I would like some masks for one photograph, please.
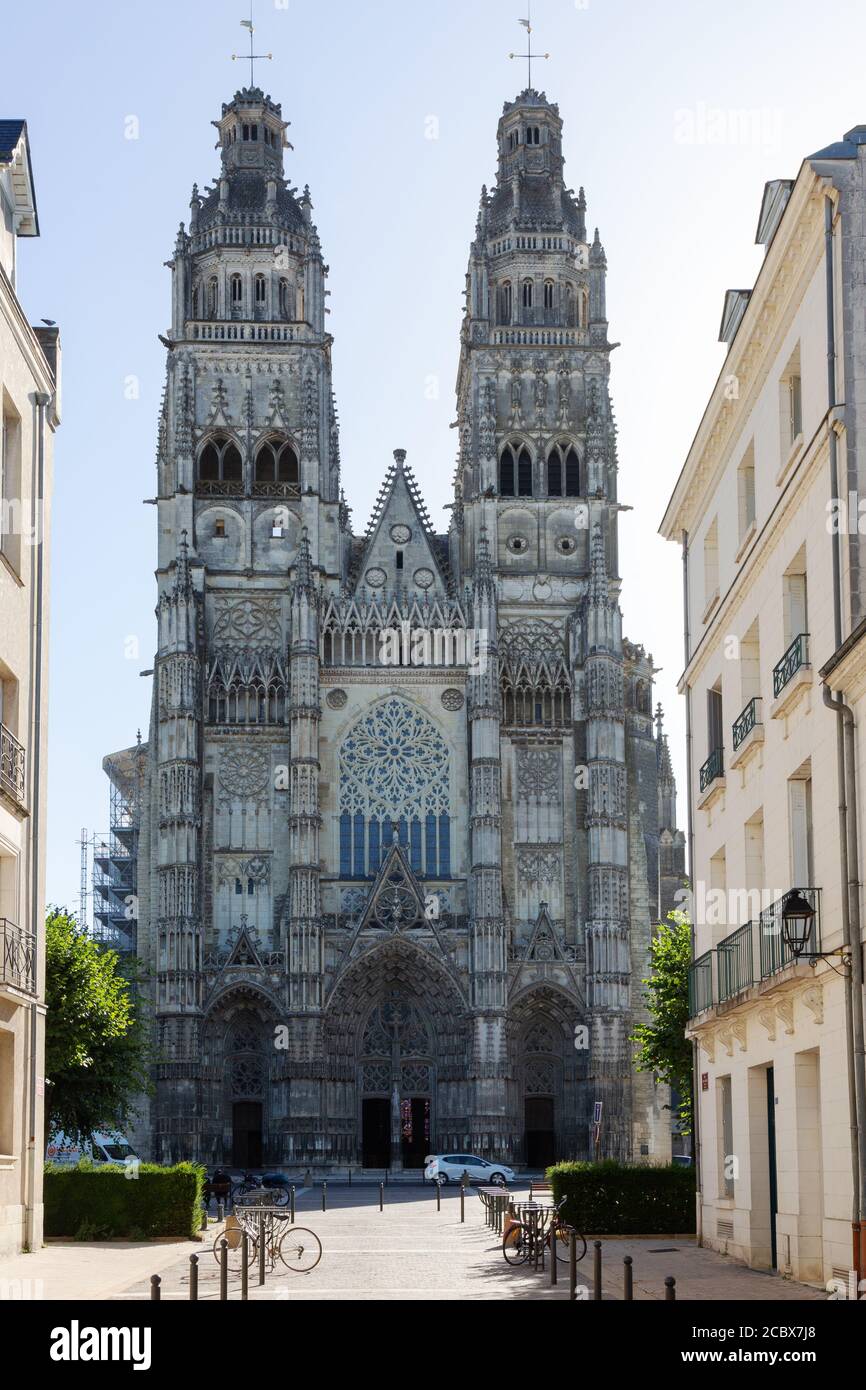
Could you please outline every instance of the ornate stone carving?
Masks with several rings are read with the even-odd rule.
[[[225,749],[221,754],[219,777],[220,786],[225,796],[243,799],[258,799],[264,796],[268,787],[270,764],[269,756],[266,750],[250,743],[245,743]]]
[[[333,689],[328,694],[326,698],[328,706],[334,710],[341,710],[346,706],[348,698],[347,692],[342,689]]]
[[[552,884],[559,882],[561,867],[559,852],[534,849],[517,849],[517,870],[520,881],[527,886]]]
[[[217,604],[213,632],[213,644],[236,644],[251,648],[264,646],[281,647],[283,643],[280,603],[279,599],[257,598],[246,598],[223,601]]]
[[[823,988],[821,984],[815,983],[806,989],[801,996],[803,1004],[809,1009],[818,1024],[823,1024],[824,1018],[824,1011]]]
[[[465,698],[462,692],[456,689],[447,689],[442,693],[441,702],[445,709],[451,712],[456,712],[463,708],[465,702]]]
[[[561,800],[562,767],[560,753],[554,749],[518,748],[517,753],[517,778],[519,798],[541,798],[554,801],[558,804]]]

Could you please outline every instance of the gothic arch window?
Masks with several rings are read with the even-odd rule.
[[[512,317],[512,286],[510,281],[506,281],[498,288],[498,321],[500,325],[507,325],[511,323]]]
[[[533,467],[531,455],[525,446],[517,445],[508,445],[501,456],[499,473],[500,483],[500,496],[533,497]]]
[[[255,480],[257,484],[282,483],[299,486],[299,464],[297,455],[292,445],[287,441],[276,439],[265,442],[258,450],[255,461]]]
[[[288,280],[282,277],[279,282],[279,307],[280,315],[283,319],[290,320],[293,316],[293,305],[290,287]]]
[[[566,325],[570,327],[577,327],[577,316],[576,297],[574,285],[569,282],[565,286],[565,313]]]
[[[550,280],[545,280],[544,285],[544,307],[546,311],[552,311],[555,303],[555,288],[554,281]]]
[[[207,312],[209,317],[214,319],[218,310],[218,280],[216,276],[209,277],[207,293]]]
[[[362,878],[375,875],[396,834],[417,874],[433,878],[451,878],[450,756],[447,744],[432,722],[416,707],[396,696],[381,702],[356,723],[345,738],[340,751],[340,877]]]
[[[266,277],[262,274],[257,274],[255,278],[255,300],[257,307],[262,308],[266,302]]]
[[[568,441],[561,441],[554,445],[549,454],[547,468],[548,472],[547,483],[548,496],[578,497],[582,495],[580,483],[580,463],[576,448]]]
[[[193,287],[191,301],[191,310],[193,319],[198,319],[201,295],[201,288],[198,282]]]
[[[522,302],[524,309],[529,309],[533,308],[534,282],[528,278],[523,281],[522,290]]]
[[[241,455],[237,447],[231,439],[225,436],[215,435],[210,438],[203,447],[199,455],[198,466],[198,479],[203,482],[241,482],[243,477],[243,467]]]
[[[242,278],[240,274],[233,274],[230,278],[230,296],[232,309],[233,313],[241,313],[243,306],[243,289]]]

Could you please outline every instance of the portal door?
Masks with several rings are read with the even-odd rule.
[[[422,1169],[430,1152],[430,1124],[431,1106],[429,1098],[412,1098],[401,1101],[402,1162],[405,1169]]]
[[[232,1110],[233,1131],[232,1161],[234,1166],[246,1169],[254,1169],[262,1167],[263,1140],[262,1103],[245,1101],[234,1103]]]
[[[388,1098],[367,1098],[362,1100],[362,1160],[364,1168],[390,1168],[391,1130],[391,1104]]]
[[[525,1098],[525,1130],[526,1164],[531,1169],[543,1169],[556,1162],[555,1124],[555,1106],[553,1097],[531,1096]]]

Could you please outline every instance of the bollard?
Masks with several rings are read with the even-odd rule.
[[[292,1184],[290,1192],[290,1219],[292,1225],[295,1221],[296,1199],[296,1188]]]
[[[263,1213],[259,1218],[259,1276],[258,1281],[260,1286],[265,1285],[265,1221]]]
[[[441,1212],[441,1183],[437,1182],[435,1184],[436,1192],[437,1212]]]
[[[676,1281],[674,1277],[668,1276],[665,1280],[665,1301],[676,1301]]]
[[[326,1212],[327,1208],[327,1182],[323,1182],[322,1187],[322,1213]]]
[[[557,1262],[557,1254],[556,1247],[558,1236],[555,1225],[551,1222],[550,1233],[550,1287],[556,1286],[558,1281]]]
[[[380,1212],[383,1211],[384,1203],[384,1183],[380,1182],[379,1189],[379,1200]]]
[[[633,1261],[631,1256],[625,1256],[623,1260],[624,1268],[624,1301],[633,1301]]]
[[[161,1278],[157,1275],[151,1276],[151,1301],[161,1301]]]
[[[465,1188],[461,1182],[460,1193],[460,1218],[461,1224],[465,1223]]]
[[[202,1216],[200,1230],[207,1230],[209,1220],[207,1207],[202,1206]]]
[[[198,1263],[199,1257],[193,1253],[190,1257],[189,1292],[189,1297],[190,1301],[198,1301]]]
[[[217,1210],[217,1219],[220,1224],[225,1221],[225,1207],[224,1202],[220,1201],[219,1200]]]
[[[224,1236],[220,1243],[220,1290],[219,1297],[220,1301],[227,1301],[228,1297],[228,1243]]]
[[[577,1275],[577,1256],[576,1233],[573,1229],[570,1234],[569,1269],[569,1295],[570,1301],[576,1301]]]
[[[602,1301],[602,1243],[599,1241],[594,1241],[594,1262],[593,1285],[593,1301]]]
[[[248,1301],[248,1271],[249,1249],[249,1239],[247,1230],[245,1227],[242,1234],[241,1251],[242,1260],[241,1281],[241,1297],[242,1301]]]

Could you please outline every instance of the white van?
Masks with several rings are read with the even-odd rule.
[[[88,1141],[74,1141],[61,1132],[50,1139],[46,1149],[45,1162],[73,1166],[86,1157],[96,1163],[127,1167],[130,1162],[136,1161],[137,1157],[125,1136],[118,1132],[95,1132]]]

